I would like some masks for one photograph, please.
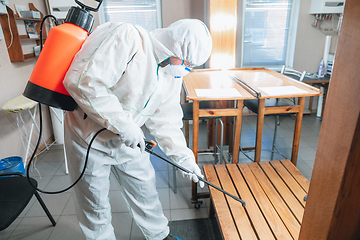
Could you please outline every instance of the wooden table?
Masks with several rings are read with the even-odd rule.
[[[309,187],[309,183],[289,160],[274,161],[266,161],[250,163],[218,165],[206,165],[203,167],[206,178],[209,182],[221,187],[226,191],[244,200],[246,204],[245,208],[237,201],[215,189],[210,187],[211,198],[210,207],[210,217],[213,217],[215,212],[217,217],[224,240],[237,240],[244,239],[249,240],[258,239],[263,240],[280,239],[289,240],[298,239],[301,224],[304,212],[305,204],[304,198],[308,191]]]
[[[183,83],[186,94],[186,101],[193,101],[193,150],[195,157],[197,163],[198,161],[198,157],[199,117],[228,116],[236,117],[234,144],[233,159],[238,159],[239,149],[240,143],[241,125],[243,106],[243,99],[254,99],[256,98],[240,85],[238,84],[224,72],[220,70],[211,70],[193,70],[183,78]],[[218,101],[220,100],[236,100],[236,106],[233,108],[223,108],[199,109],[199,101]],[[236,89],[240,96],[223,96],[219,97],[218,92],[229,90],[230,89]],[[192,194],[192,203],[196,203],[198,198],[202,198],[202,194],[197,194],[197,187],[196,183],[193,183]],[[195,92],[200,89],[210,92],[207,96],[200,96]]]
[[[296,167],[298,154],[302,121],[305,99],[305,97],[320,95],[321,91],[318,89],[302,82],[300,82],[289,77],[268,69],[262,68],[244,68],[242,69],[232,69],[228,71],[237,77],[244,84],[250,87],[253,92],[257,95],[259,103],[259,108],[257,116],[256,145],[255,143],[255,161],[259,163],[261,156],[261,150],[263,130],[264,121],[264,117],[266,114],[287,113],[292,113],[296,114],[292,150],[291,160]],[[265,107],[265,99],[274,98],[294,98],[298,98],[298,105],[288,106]]]

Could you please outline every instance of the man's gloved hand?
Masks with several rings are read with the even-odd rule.
[[[182,176],[185,177],[186,177],[193,181],[197,183],[198,181],[201,188],[205,187],[204,186],[204,182],[202,181],[199,182],[198,176],[194,175],[197,174],[200,177],[204,178],[199,167],[198,166],[195,161],[195,158],[192,157],[187,159],[179,165],[189,170],[196,174],[194,174],[190,174],[183,171],[181,171]]]
[[[138,144],[142,153],[143,151],[144,153],[145,147],[144,135],[141,129],[134,123],[132,123],[128,125],[127,129],[126,129],[120,134],[120,138],[123,143],[128,147],[135,149],[138,147]]]

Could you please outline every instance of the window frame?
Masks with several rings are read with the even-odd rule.
[[[299,16],[300,5],[300,1],[297,0],[293,0],[293,1],[290,18],[289,29],[285,59],[285,65],[292,68],[294,59],[295,49],[296,37],[298,20]],[[244,49],[245,27],[245,18],[246,4],[246,0],[243,1],[242,12],[242,30],[241,52],[241,62],[240,67],[244,67]],[[273,70],[281,70],[282,65],[270,65],[266,66],[262,66],[264,67]],[[255,67],[261,67],[259,66],[252,66]],[[253,67],[251,66],[245,66],[248,67]]]

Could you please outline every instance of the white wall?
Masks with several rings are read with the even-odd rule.
[[[29,78],[35,64],[35,60],[28,61],[23,63],[11,63],[9,59],[5,40],[0,40],[0,105],[3,106],[8,101],[20,95],[23,91]],[[26,124],[20,123],[19,128],[17,125],[16,118],[20,113],[8,114],[3,111],[0,111],[0,159],[11,156],[19,156],[24,157],[25,153],[25,149],[21,142],[21,137],[20,130],[24,131],[24,128],[30,131],[30,117],[28,113],[23,111],[22,115]],[[48,108],[44,108],[44,138],[48,139],[52,137],[51,123],[49,120]],[[22,0],[9,0],[9,7],[15,11],[14,4],[28,5],[28,1]],[[45,8],[43,0],[32,0],[31,2],[41,11],[44,13]],[[25,43],[24,51],[28,51],[31,46]],[[33,148],[37,140],[35,136],[32,146]],[[25,29],[18,29],[21,31],[25,31]]]
[[[180,0],[182,1],[176,0],[163,0],[162,3],[162,11],[163,27],[167,27],[168,26],[172,23],[178,20],[183,19],[189,18],[194,19],[198,19],[204,22],[204,15],[205,1],[207,0]]]
[[[309,14],[310,4],[310,0],[303,1],[302,0],[300,4],[299,18],[298,22],[295,49],[294,64],[293,68],[302,71],[313,72],[317,72],[318,64],[322,60],[324,51],[326,34],[315,28],[310,25],[314,22],[314,16]],[[332,39],[330,49],[330,53],[335,53],[337,42],[338,37],[337,33],[327,33],[332,36]],[[334,20],[334,25],[336,28],[337,18],[335,15]],[[323,26],[329,26],[328,24]]]

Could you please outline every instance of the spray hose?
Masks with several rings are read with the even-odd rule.
[[[41,105],[39,102],[39,123],[40,127],[39,132],[39,137],[34,151],[28,163],[27,168],[26,175],[29,183],[33,188],[42,193],[49,194],[57,194],[62,193],[72,188],[76,184],[78,183],[84,174],[87,166],[89,154],[91,149],[92,144],[95,139],[102,131],[107,130],[105,127],[96,132],[92,138],[88,146],[83,169],[80,175],[75,182],[68,187],[64,189],[57,191],[52,191],[54,192],[47,191],[40,189],[33,184],[30,179],[29,173],[31,164],[34,158],[40,142],[42,133],[42,120]],[[187,173],[196,175],[199,180],[220,191],[229,196],[235,200],[241,203],[244,208],[246,206],[245,201],[229,193],[215,185],[209,182],[203,178],[173,161],[165,158],[160,155],[151,149],[157,145],[156,141],[150,140],[150,141],[145,139],[145,151],[176,167],[177,168]]]
[[[100,129],[98,132],[97,131],[91,140],[88,146],[84,165],[83,169],[80,175],[75,182],[68,187],[64,189],[57,191],[52,191],[54,192],[47,191],[40,189],[37,187],[31,182],[29,173],[30,171],[30,167],[38,149],[42,134],[42,118],[41,105],[39,102],[39,137],[36,146],[32,155],[28,163],[26,171],[26,176],[30,185],[35,189],[40,192],[46,194],[57,194],[62,193],[70,189],[76,184],[78,183],[84,174],[87,166],[89,153],[90,153],[91,146],[96,137],[103,131],[107,129],[105,128]]]

